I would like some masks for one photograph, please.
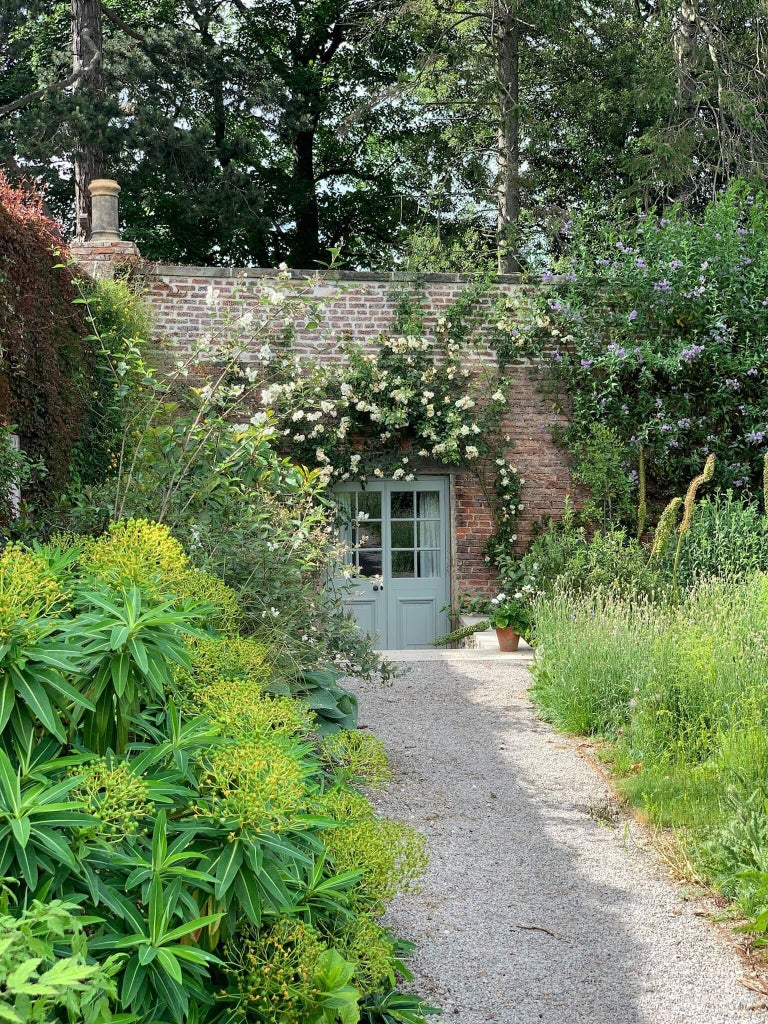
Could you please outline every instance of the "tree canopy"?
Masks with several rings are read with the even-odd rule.
[[[764,74],[766,17],[748,0],[239,0],[0,0],[0,163],[11,176],[38,175],[48,184],[50,209],[76,230],[72,180],[105,173],[120,180],[126,232],[150,258],[202,263],[316,266],[339,247],[344,264],[355,267],[419,266],[425,269],[462,269],[495,263],[503,270],[525,269],[561,247],[572,211],[659,209],[672,200],[697,208],[736,176],[762,183],[768,164],[768,97]]]

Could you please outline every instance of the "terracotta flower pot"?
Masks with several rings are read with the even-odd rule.
[[[503,652],[516,652],[518,648],[520,637],[511,626],[502,628],[497,627],[496,632],[499,645],[499,649]]]

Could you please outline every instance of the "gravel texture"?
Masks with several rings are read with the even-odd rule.
[[[539,720],[527,695],[529,677],[524,663],[484,659],[478,660],[432,660],[402,665],[407,673],[390,687],[351,683],[360,697],[361,721],[386,741],[396,780],[376,801],[379,811],[415,825],[427,834],[432,861],[420,894],[404,897],[391,909],[387,920],[399,933],[418,942],[415,989],[444,1007],[441,1020],[458,1024],[581,1024],[768,1024],[768,1013],[762,999],[741,982],[750,971],[723,933],[703,915],[700,904],[668,877],[642,828],[620,816],[607,783],[573,743]]]

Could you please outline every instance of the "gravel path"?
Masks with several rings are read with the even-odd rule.
[[[526,694],[529,678],[524,663],[486,660],[422,661],[403,666],[408,672],[391,687],[351,684],[361,698],[361,721],[386,741],[396,780],[376,802],[382,812],[413,824],[428,835],[431,863],[420,895],[404,898],[390,910],[389,921],[399,933],[418,942],[417,991],[444,1006],[443,1021],[458,1024],[722,1024],[768,1024],[768,1015],[758,997],[739,982],[748,970],[724,938],[666,874],[635,822],[603,820],[611,791],[574,745],[538,719]]]

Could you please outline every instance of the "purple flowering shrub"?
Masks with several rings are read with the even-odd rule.
[[[710,453],[717,456],[716,482],[745,494],[759,490],[763,457],[768,445],[768,193],[759,194],[740,182],[716,198],[698,219],[674,207],[664,218],[643,217],[631,228],[580,226],[564,276],[551,277],[534,293],[532,313],[510,327],[511,347],[544,360],[547,384],[569,411],[572,422],[563,439],[573,447],[596,422],[611,428],[635,453],[642,444],[646,455],[649,484],[656,497],[682,491]]]

